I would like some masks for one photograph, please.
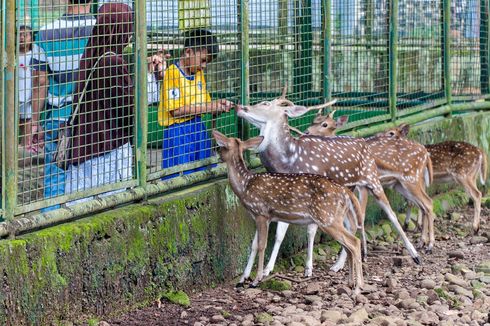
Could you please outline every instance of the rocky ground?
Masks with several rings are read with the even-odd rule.
[[[403,252],[400,245],[387,243],[394,235],[386,224],[369,231],[370,247],[368,261],[364,264],[365,286],[362,294],[353,299],[346,280],[346,272],[335,273],[328,271],[335,257],[328,249],[317,249],[314,276],[308,280],[302,277],[302,268],[293,260],[290,268],[282,271],[266,283],[269,288],[236,290],[232,282],[204,292],[190,294],[190,306],[185,307],[167,302],[163,299],[148,307],[117,318],[99,323],[99,325],[244,325],[287,325],[291,326],[308,325],[399,325],[490,325],[490,208],[482,211],[483,223],[479,237],[470,235],[473,210],[469,208],[448,214],[437,220],[436,246],[432,254],[423,255],[423,265],[417,266]],[[412,232],[411,236],[414,240],[418,236]]]

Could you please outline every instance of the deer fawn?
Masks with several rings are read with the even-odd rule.
[[[426,186],[430,183],[432,176],[432,163],[426,148],[422,145],[404,138],[395,136],[396,133],[407,132],[407,125],[400,125],[397,129],[387,129],[389,130],[365,139],[375,160],[379,175],[380,180],[383,185],[391,187],[398,191],[401,195],[418,206],[423,216],[422,243],[427,245],[427,251],[431,251],[434,245],[435,239],[433,226],[435,217],[433,211],[432,199],[428,196],[425,190]],[[325,116],[321,114],[321,110],[319,110],[311,126],[304,132],[312,135],[331,136],[335,135],[337,122],[333,118],[333,112]],[[360,204],[364,207],[367,204],[364,197]],[[405,229],[409,221],[405,220]],[[341,121],[345,121],[344,117]]]
[[[419,255],[404,232],[386,197],[379,179],[375,163],[365,140],[351,137],[337,137],[331,138],[307,135],[297,138],[291,136],[287,117],[298,117],[310,110],[326,107],[331,103],[309,108],[296,105],[285,98],[285,91],[281,97],[270,101],[261,102],[255,105],[237,107],[237,115],[251,123],[260,129],[260,134],[264,139],[257,149],[262,163],[268,171],[280,173],[308,173],[326,176],[341,185],[360,188],[361,195],[366,197],[368,189],[374,196],[376,200],[386,213],[403,240],[406,247],[416,263],[420,263]],[[278,223],[275,247],[279,247],[281,242],[288,227],[288,223]],[[307,267],[311,272],[312,264],[308,256]],[[312,237],[309,241],[308,255],[310,255],[310,242],[312,248],[313,240]],[[364,219],[364,210],[361,217]],[[364,254],[366,249],[363,245]],[[312,229],[316,231],[313,225]]]
[[[433,170],[433,178],[435,183],[441,183],[454,182],[463,186],[467,194],[472,198],[474,205],[474,211],[473,230],[475,234],[479,231],[482,193],[477,188],[476,180],[479,174],[481,184],[484,186],[487,178],[487,158],[485,153],[479,148],[466,142],[450,141],[446,141],[437,144],[425,145],[429,153],[432,160]],[[390,130],[392,137],[406,137],[410,128],[406,125],[405,128],[394,128]],[[407,214],[407,223],[410,218],[410,208]]]
[[[343,225],[344,217],[349,209],[354,216],[361,216],[360,205],[355,196],[346,188],[330,181],[326,177],[310,174],[290,174],[268,173],[254,174],[247,169],[243,159],[243,152],[248,149],[258,147],[265,137],[260,136],[244,141],[234,138],[228,138],[214,129],[213,135],[220,147],[219,155],[228,166],[228,176],[231,187],[244,206],[252,215],[256,224],[256,231],[252,247],[252,254],[254,258],[257,251],[259,256],[257,274],[251,286],[255,286],[263,279],[264,253],[267,241],[269,223],[275,221],[298,224],[309,224],[314,223],[336,240],[348,251],[350,271],[349,285],[354,286],[354,291],[357,295],[363,285],[362,265],[359,239],[346,230]]]

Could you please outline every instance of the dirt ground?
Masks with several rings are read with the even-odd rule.
[[[363,265],[366,285],[361,294],[353,299],[347,284],[346,270],[336,273],[329,271],[335,257],[328,254],[323,263],[317,258],[312,278],[305,280],[298,268],[276,274],[275,279],[292,286],[289,290],[277,291],[266,289],[236,289],[231,282],[203,292],[190,295],[191,307],[183,307],[163,301],[156,302],[153,306],[138,310],[119,317],[99,323],[99,325],[191,325],[195,326],[208,325],[288,325],[292,326],[309,325],[481,325],[490,326],[490,208],[482,209],[482,226],[478,237],[470,233],[473,214],[472,207],[447,214],[445,218],[437,218],[436,247],[431,255],[419,251],[423,259],[422,265],[416,265],[404,254],[401,245],[370,241],[368,261]],[[409,234],[415,244],[418,236],[416,232]]]

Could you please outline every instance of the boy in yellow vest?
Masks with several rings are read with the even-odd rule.
[[[185,38],[183,52],[179,60],[173,63],[165,72],[158,114],[159,124],[165,127],[164,132],[162,154],[162,169],[211,157],[211,139],[205,125],[201,120],[201,115],[207,113],[217,114],[227,112],[234,106],[233,102],[224,99],[212,101],[210,95],[206,89],[206,83],[203,72],[208,64],[217,56],[219,49],[217,42],[217,38],[208,31],[199,29],[188,32]],[[183,172],[186,174],[205,169],[207,167],[202,167]],[[168,179],[177,176],[177,173],[164,177]]]

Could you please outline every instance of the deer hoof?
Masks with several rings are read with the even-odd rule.
[[[415,256],[417,257],[413,257],[414,262],[418,265],[421,265],[421,260],[419,256]]]
[[[479,226],[477,227],[473,227],[473,233],[474,235],[478,235],[479,231]]]
[[[244,283],[242,282],[240,282],[236,284],[235,287],[236,288],[243,288],[244,287]]]

